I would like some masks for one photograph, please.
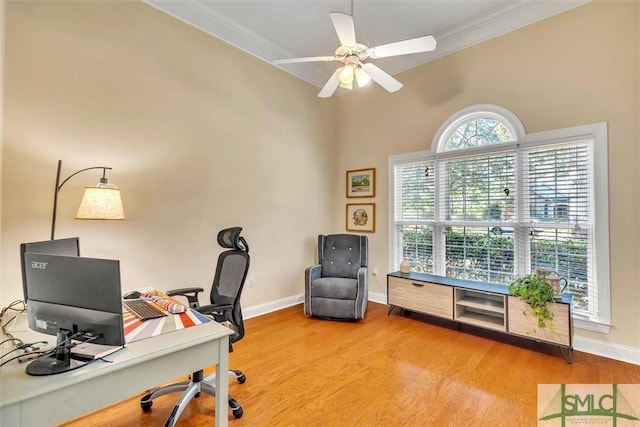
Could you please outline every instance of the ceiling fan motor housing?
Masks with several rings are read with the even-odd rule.
[[[354,55],[360,62],[366,60],[369,56],[367,52],[368,48],[363,44],[356,43],[355,45],[349,46],[343,45],[337,48],[335,52],[335,56],[339,58],[344,58],[345,60]]]
[[[345,67],[348,66],[352,67],[354,70],[362,66],[362,64],[359,58],[355,55],[350,55],[345,58]]]

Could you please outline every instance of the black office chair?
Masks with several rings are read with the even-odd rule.
[[[205,290],[199,287],[175,289],[167,292],[168,296],[182,296],[186,298],[190,307],[204,314],[212,317],[215,321],[227,324],[234,332],[229,338],[229,352],[233,351],[231,344],[238,341],[244,337],[244,327],[240,299],[250,262],[249,247],[245,239],[240,236],[242,227],[234,227],[220,231],[217,239],[221,247],[231,249],[220,254],[210,295],[211,305],[200,306],[198,302],[198,294]],[[183,392],[164,427],[173,426],[191,399],[199,397],[202,391],[215,397],[215,387],[213,383],[216,373],[204,377],[203,369],[191,374],[190,380],[163,386],[143,396],[141,400],[141,406],[144,412],[150,410],[154,399],[163,395],[179,391]],[[228,403],[235,418],[240,418],[243,414],[243,409],[233,397],[229,396]],[[246,377],[240,370],[229,370],[229,376],[237,379],[239,383],[245,383]],[[219,416],[223,415],[218,411]]]

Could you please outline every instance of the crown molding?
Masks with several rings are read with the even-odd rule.
[[[541,0],[517,1],[493,13],[440,34],[433,34],[438,41],[437,49],[433,52],[376,60],[376,65],[382,65],[385,71],[392,75],[424,64],[543,20],[590,2],[593,0],[565,0],[559,1]],[[142,0],[147,4],[182,21],[247,53],[272,65],[272,60],[276,58],[284,58],[293,56],[287,50],[254,33],[249,29],[227,19],[206,7],[206,2],[195,2],[191,0]],[[319,88],[323,87],[329,77],[325,63],[318,63],[317,66],[275,66]]]

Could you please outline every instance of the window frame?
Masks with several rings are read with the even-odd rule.
[[[593,211],[594,236],[593,243],[593,274],[597,296],[597,317],[591,318],[574,313],[574,323],[576,327],[608,334],[611,326],[611,303],[610,282],[608,196],[608,130],[605,122],[527,134],[522,125],[515,115],[502,107],[483,104],[463,109],[446,120],[433,138],[432,145],[435,149],[389,156],[388,161],[388,205],[389,255],[388,259],[390,272],[398,270],[400,253],[396,250],[399,245],[399,236],[396,230],[395,207],[395,167],[404,163],[420,161],[437,161],[464,155],[485,154],[495,151],[503,151],[510,148],[522,150],[549,145],[584,140],[592,140],[591,147],[593,163],[593,192],[594,196]],[[497,143],[481,147],[466,148],[437,152],[444,149],[448,138],[463,122],[480,117],[490,117],[486,112],[504,123],[517,135],[519,141]],[[435,269],[435,274],[443,274],[444,266],[440,265]],[[437,217],[434,226],[434,234],[441,223]],[[439,255],[434,246],[434,261]],[[436,174],[436,188],[438,188],[438,178]],[[436,197],[436,211],[438,207],[438,197]]]

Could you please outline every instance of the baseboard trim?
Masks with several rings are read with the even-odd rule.
[[[375,292],[369,292],[369,301],[371,301],[382,304],[387,304],[387,295],[383,293]]]
[[[575,350],[637,365],[640,365],[640,349],[623,345],[610,343],[602,341],[574,335],[573,346]],[[293,295],[293,296],[249,307],[243,310],[243,315],[247,319],[265,314],[292,306],[300,303],[304,301],[304,294]],[[375,292],[369,292],[369,301],[384,304],[388,303],[386,294]]]
[[[574,336],[573,345],[575,350],[608,358],[625,362],[637,365],[640,365],[640,349],[622,345],[616,344],[579,336]]]
[[[304,294],[298,294],[289,297],[253,306],[242,309],[243,317],[246,319],[262,315],[298,304],[304,301]]]
[[[304,302],[304,294],[298,294],[285,298],[257,305],[243,309],[243,317],[247,319],[265,314],[282,309]],[[369,296],[368,300],[386,305],[386,294],[373,292],[369,292]]]

